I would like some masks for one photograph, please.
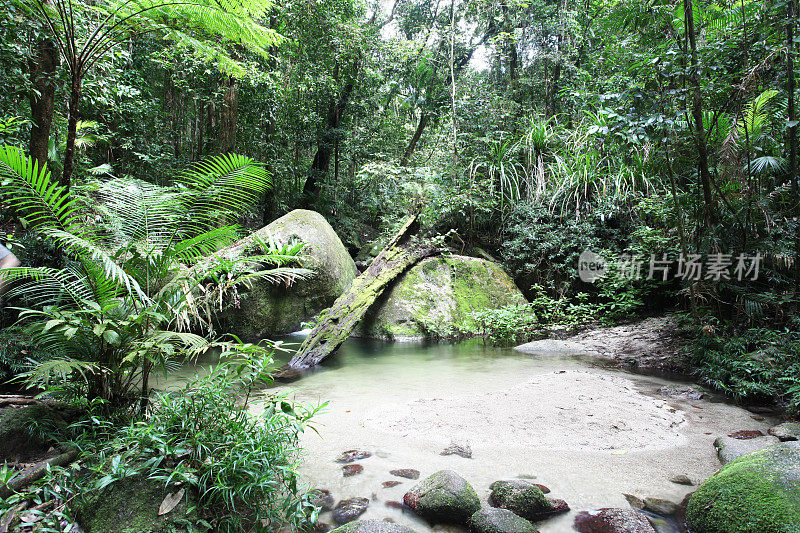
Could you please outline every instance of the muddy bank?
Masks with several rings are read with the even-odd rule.
[[[571,356],[584,357],[600,362],[605,366],[624,369],[644,374],[658,375],[689,379],[693,370],[686,362],[683,352],[691,340],[692,332],[682,328],[677,317],[668,315],[659,317],[652,317],[633,323],[611,327],[603,327],[591,328],[570,336],[539,340],[517,346],[515,350],[529,355],[546,356]]]

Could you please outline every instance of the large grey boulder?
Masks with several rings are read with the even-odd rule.
[[[754,451],[759,450],[779,442],[779,438],[771,436],[759,436],[747,439],[743,439],[727,436],[720,437],[715,440],[714,445],[717,450],[718,458],[722,464],[726,464],[735,459],[743,455]]]
[[[473,533],[538,533],[538,529],[527,520],[506,509],[485,508],[474,513],[470,520],[470,531]]]
[[[389,291],[375,302],[360,324],[357,334],[366,337],[394,340],[414,340],[452,337],[467,331],[476,331],[479,325],[470,315],[475,311],[497,309],[508,305],[525,304],[526,300],[513,281],[498,264],[479,258],[451,255],[424,259],[398,279]]]
[[[696,533],[800,533],[800,442],[795,441],[776,444],[741,456],[725,465],[720,471],[703,482],[690,498],[686,510],[686,518],[691,530]]]
[[[317,212],[306,210],[294,210],[240,241],[219,252],[220,256],[230,259],[260,254],[257,244],[259,240],[269,243],[272,238],[281,245],[300,240],[306,243],[303,252],[302,266],[312,270],[313,274],[307,279],[298,281],[290,286],[277,286],[260,280],[249,290],[243,291],[238,302],[229,305],[217,318],[219,332],[232,333],[249,340],[289,333],[298,330],[303,323],[331,305],[350,285],[357,274],[355,264],[340,239],[327,221]]]
[[[478,495],[470,484],[456,473],[450,470],[443,470],[433,474],[421,482],[404,495],[404,503],[419,515],[428,520],[438,523],[466,524],[472,515],[480,509],[480,501]]]

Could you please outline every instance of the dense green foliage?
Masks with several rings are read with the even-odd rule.
[[[92,406],[100,400],[108,418],[123,410],[142,424],[120,436],[136,450],[147,431],[169,434],[166,412],[182,413],[188,404],[159,395],[160,411],[149,410],[151,376],[216,345],[235,352],[250,350],[212,330],[212,309],[260,277],[282,282],[304,274],[295,264],[303,243],[279,247],[263,242],[261,256],[244,261],[205,259],[246,233],[299,206],[323,213],[356,259],[367,262],[410,210],[420,209],[425,235],[445,242],[456,253],[499,260],[531,303],[473,315],[479,333],[502,345],[531,339],[551,325],[609,324],[677,306],[689,319],[698,337],[686,356],[702,381],[741,399],[773,399],[800,408],[798,353],[800,265],[800,174],[798,170],[797,49],[800,45],[797,0],[723,2],[718,0],[451,0],[222,1],[12,0],[0,8],[0,238],[20,256],[25,267],[3,272],[3,281],[14,282],[0,320],[19,329],[0,333],[0,367],[51,394]],[[729,261],[728,275],[676,276],[692,255]],[[577,264],[586,250],[606,258],[607,276],[592,283],[580,280]],[[738,257],[760,258],[758,274],[736,270]],[[291,498],[281,505],[292,518],[305,514],[304,506]],[[147,462],[134,450],[124,464]],[[201,499],[212,489],[196,484]],[[651,270],[661,260],[670,272]],[[625,275],[634,263],[642,275]]]
[[[30,498],[37,504],[50,502],[58,512],[46,515],[43,526],[59,528],[61,519],[74,520],[76,513],[91,514],[98,531],[118,526],[117,509],[107,510],[108,516],[97,516],[93,509],[106,499],[120,499],[119,507],[152,514],[164,496],[159,497],[154,508],[135,509],[148,503],[144,494],[116,493],[129,483],[143,480],[159,494],[175,493],[182,489],[183,501],[194,518],[181,525],[189,531],[217,531],[270,530],[277,524],[304,525],[315,516],[315,508],[309,504],[298,482],[296,469],[299,458],[297,440],[316,410],[307,410],[282,397],[257,397],[255,388],[269,379],[271,357],[259,350],[209,369],[208,375],[195,377],[176,390],[160,392],[154,396],[148,416],[128,422],[112,421],[92,410],[68,428],[62,428],[55,438],[80,451],[81,469],[55,467],[45,479],[3,502],[3,512]],[[250,416],[245,408],[253,400],[264,406],[263,415]]]

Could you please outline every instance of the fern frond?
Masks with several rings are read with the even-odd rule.
[[[80,217],[76,198],[72,197],[66,188],[51,180],[51,174],[47,168],[46,164],[39,167],[38,161],[28,156],[19,148],[7,145],[0,148],[0,196],[4,197],[6,203],[30,224],[35,229],[46,227],[53,227],[67,233],[88,237],[88,233]]]
[[[228,218],[253,204],[270,186],[269,174],[264,167],[248,157],[235,154],[226,154],[208,158],[176,176],[175,181],[186,190],[183,208],[186,214],[198,219],[197,228],[210,229],[220,217]]]
[[[106,277],[119,283],[132,295],[138,296],[141,301],[146,302],[150,300],[142,290],[138,282],[124,270],[108,252],[95,243],[73,234],[58,229],[42,228],[41,233],[61,243],[69,251],[81,258],[94,260],[103,270]]]

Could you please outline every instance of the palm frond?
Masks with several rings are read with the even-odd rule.
[[[226,154],[211,157],[193,166],[176,176],[175,181],[186,190],[183,206],[184,212],[197,219],[197,228],[205,231],[214,226],[219,219],[229,219],[257,201],[270,185],[269,174],[264,167],[248,157],[235,154]]]
[[[39,166],[38,161],[28,156],[19,148],[12,146],[0,147],[0,196],[4,197],[6,203],[30,224],[35,229],[49,227],[58,229],[64,232],[88,238],[88,232],[80,217],[77,200],[69,194],[66,188],[51,180],[51,175],[46,165]]]
[[[32,268],[27,266],[2,270],[3,279],[10,283],[12,287],[7,294],[8,298],[20,299],[35,307],[39,308],[50,305],[54,305],[79,308],[83,300],[92,299],[92,290],[85,277],[81,275],[72,268],[58,269],[44,267]]]
[[[129,275],[120,264],[109,253],[97,244],[80,236],[56,229],[45,228],[40,231],[45,235],[63,244],[67,250],[82,258],[94,260],[103,270],[106,277],[119,283],[132,295],[138,296],[143,302],[150,300],[142,290],[136,279]]]

